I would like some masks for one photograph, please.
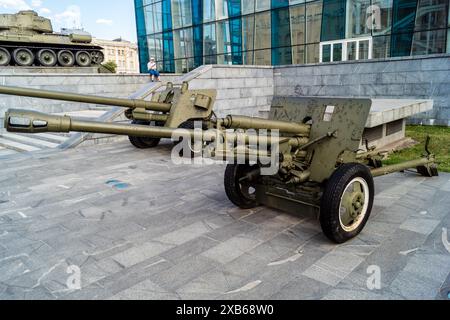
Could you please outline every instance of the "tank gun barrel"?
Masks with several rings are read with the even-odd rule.
[[[35,89],[23,88],[4,86],[0,86],[0,94],[4,94],[24,97],[28,97],[44,99],[85,103],[102,105],[113,106],[136,109],[134,108],[140,108],[160,112],[169,112],[172,106],[171,104],[154,102],[143,100],[133,99],[113,98],[97,96],[74,94],[76,93],[65,93],[54,91],[39,90]]]

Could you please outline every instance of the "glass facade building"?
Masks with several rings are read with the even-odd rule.
[[[450,53],[450,25],[449,0],[277,0],[135,0],[136,17],[141,66],[141,71],[146,73],[146,66],[151,56],[155,58],[162,72],[173,73],[187,72],[205,64],[266,65],[298,64],[368,59],[446,53]]]

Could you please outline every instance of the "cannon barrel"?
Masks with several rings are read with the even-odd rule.
[[[68,116],[63,116],[47,114],[34,111],[20,110],[11,109],[6,112],[4,126],[8,132],[25,133],[36,133],[55,132],[59,133],[80,132],[121,135],[137,137],[147,137],[152,138],[171,139],[178,132],[180,137],[181,136],[193,139],[202,139],[209,142],[216,141],[221,138],[223,142],[232,143],[244,139],[247,144],[259,144],[263,143],[268,144],[284,142],[288,143],[291,141],[298,144],[299,140],[301,144],[305,144],[309,142],[309,138],[293,138],[265,136],[260,136],[251,134],[233,133],[216,130],[210,130],[206,131],[200,130],[174,129],[173,128],[126,124],[112,123],[107,123],[95,121],[78,120]]]
[[[26,88],[4,86],[0,86],[0,94],[4,94],[25,97],[66,101],[103,105],[112,106],[116,106],[135,109],[136,107],[159,112],[169,112],[172,106],[171,104],[154,102],[136,99],[131,99],[113,98],[97,96],[75,94],[73,93],[66,93],[54,91],[39,90]]]
[[[224,119],[224,127],[232,129],[256,129],[279,130],[280,132],[299,135],[304,135],[306,136],[310,134],[311,126],[303,124],[292,122],[272,120],[268,120],[259,118],[240,116],[234,116],[230,115]]]

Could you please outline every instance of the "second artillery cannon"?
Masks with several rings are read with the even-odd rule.
[[[250,209],[262,205],[293,213],[311,213],[319,216],[322,229],[327,237],[338,244],[356,237],[364,228],[371,214],[375,194],[374,177],[415,168],[419,174],[429,177],[438,175],[434,155],[428,151],[421,157],[395,166],[382,166],[381,155],[371,150],[361,151],[360,147],[364,129],[372,106],[371,99],[318,98],[314,97],[292,98],[274,98],[269,119],[265,119],[230,115],[224,118],[217,118],[213,112],[216,90],[189,90],[187,83],[179,87],[169,84],[165,90],[154,96],[152,101],[114,99],[46,92],[24,89],[0,87],[0,93],[83,102],[111,104],[126,107],[125,113],[132,123],[125,124],[78,120],[67,116],[48,115],[32,111],[10,110],[5,114],[5,128],[11,132],[30,133],[53,132],[82,132],[116,134],[129,136],[132,143],[139,148],[155,147],[161,138],[171,138],[176,142],[183,135],[190,148],[204,156],[228,160],[224,181],[225,191],[231,202],[243,209]],[[200,141],[200,149],[195,147],[195,141]]]

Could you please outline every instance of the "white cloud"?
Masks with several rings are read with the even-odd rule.
[[[43,0],[32,0],[31,3],[32,7],[41,7],[43,2],[41,1]]]
[[[79,6],[75,5],[71,5],[63,12],[55,14],[54,16],[54,20],[55,24],[61,27],[70,28],[80,28],[81,26],[81,10]]]
[[[109,25],[109,26],[113,24],[113,20],[107,19],[102,19],[104,18],[96,20],[97,25],[98,24]]]
[[[44,15],[48,15],[51,14],[51,10],[47,8],[41,8],[40,10],[39,8],[39,13]]]
[[[31,9],[29,5],[23,0],[0,0],[0,8],[10,9],[17,10],[27,10]]]

